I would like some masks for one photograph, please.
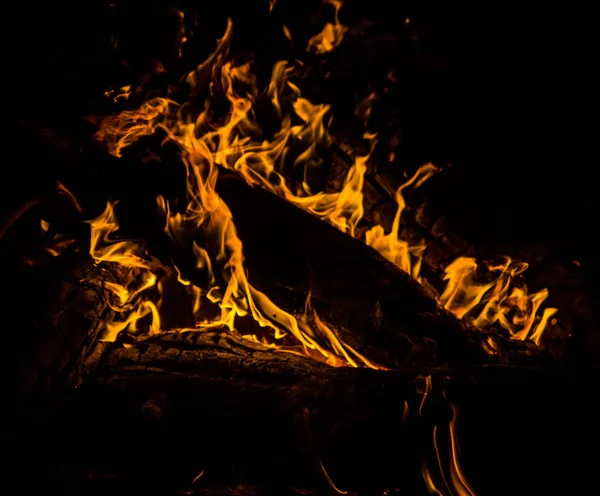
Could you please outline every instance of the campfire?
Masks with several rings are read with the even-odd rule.
[[[0,229],[6,260],[16,260],[16,289],[37,283],[43,316],[23,347],[22,404],[31,446],[43,446],[33,458],[42,486],[83,494],[280,494],[419,495],[531,494],[537,479],[518,481],[531,467],[554,467],[545,461],[521,460],[519,438],[544,447],[551,441],[536,430],[549,407],[561,411],[544,393],[562,388],[564,370],[572,367],[569,342],[580,330],[589,305],[577,288],[557,299],[536,258],[473,245],[440,214],[434,183],[452,182],[453,163],[446,160],[405,160],[403,154],[405,125],[397,118],[408,65],[376,57],[377,50],[408,50],[424,26],[406,15],[380,31],[375,17],[361,16],[359,6],[339,0],[299,3],[267,0],[250,9],[260,21],[244,22],[245,10],[192,3],[139,5],[127,2],[104,5],[112,20],[107,39],[118,66],[84,114],[77,133],[41,126],[24,117],[19,124],[42,143],[45,156],[69,165],[71,173],[53,175],[45,192],[22,202],[5,217]],[[570,260],[561,278],[572,280],[581,263]],[[377,58],[372,67],[353,68],[352,59]]]

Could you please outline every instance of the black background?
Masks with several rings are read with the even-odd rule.
[[[596,126],[597,99],[594,93],[594,28],[590,13],[573,9],[514,9],[504,5],[485,8],[431,8],[415,2],[405,2],[392,14],[387,2],[350,2],[342,9],[342,20],[352,21],[363,14],[387,31],[401,30],[404,18],[409,17],[419,37],[418,50],[447,67],[438,71],[413,70],[405,99],[404,138],[399,152],[415,163],[433,159],[441,165],[452,162],[453,171],[437,182],[448,181],[433,199],[459,224],[466,225],[471,238],[481,236],[494,242],[561,242],[576,257],[588,256],[594,243],[595,181],[595,149],[593,140]],[[22,2],[8,18],[22,27],[10,45],[7,72],[11,87],[7,98],[20,119],[27,116],[44,125],[74,135],[91,133],[81,125],[82,116],[100,111],[103,91],[120,83],[129,83],[131,72],[123,69],[118,60],[125,53],[139,74],[148,69],[152,57],[169,61],[168,23],[173,23],[163,6],[169,2],[142,2],[122,15],[98,1],[75,4],[55,2],[32,7]],[[271,52],[278,53],[277,43],[272,43],[280,22],[267,23],[266,2],[189,2],[200,6],[202,35],[207,50],[223,32],[225,16],[232,15],[239,37],[249,48],[269,45]],[[279,17],[297,34],[304,24],[305,36],[316,33],[320,26],[314,23],[319,2],[279,2]],[[6,165],[19,191],[53,173],[51,168],[32,157],[27,148],[14,155],[17,166]],[[111,48],[110,33],[123,32],[120,55]]]

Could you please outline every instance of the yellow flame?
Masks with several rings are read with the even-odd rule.
[[[119,230],[119,225],[114,212],[114,204],[108,202],[104,211],[100,216],[89,222],[91,226],[90,255],[98,262],[113,262],[128,268],[149,268],[149,263],[138,256],[135,251],[137,247],[128,241],[114,241],[109,236]]]
[[[156,199],[165,219],[165,231],[172,240],[180,244],[191,230],[209,243],[204,248],[194,241],[192,247],[197,269],[206,274],[207,287],[199,287],[174,267],[178,279],[191,296],[198,329],[225,325],[233,331],[237,317],[251,316],[260,326],[271,330],[276,341],[292,335],[307,353],[333,365],[377,367],[337,338],[336,334],[312,311],[299,320],[279,307],[249,283],[244,266],[243,248],[228,207],[215,191],[219,166],[235,171],[249,183],[267,189],[354,237],[363,237],[358,227],[364,216],[363,191],[368,162],[376,145],[376,135],[364,134],[371,146],[368,155],[355,157],[340,191],[314,191],[310,183],[311,172],[323,167],[320,150],[332,143],[327,128],[330,122],[329,105],[313,103],[302,97],[300,89],[289,80],[293,69],[283,60],[274,65],[270,82],[262,93],[258,89],[251,62],[236,66],[227,58],[233,34],[233,24],[228,20],[227,29],[213,53],[185,78],[192,99],[200,87],[208,87],[212,95],[223,94],[229,103],[229,114],[224,118],[215,115],[208,100],[201,112],[194,114],[187,102],[181,103],[165,98],[153,98],[140,107],[105,119],[98,130],[97,138],[106,143],[110,154],[121,157],[125,148],[159,130],[180,147],[187,178],[187,206],[184,212],[174,212],[163,197]],[[498,267],[489,266],[489,271],[500,274],[495,281],[479,283],[476,276],[478,265],[474,259],[460,258],[446,268],[446,288],[439,298],[441,304],[460,318],[467,318],[480,328],[497,324],[508,330],[514,339],[531,339],[539,345],[543,330],[556,309],[545,309],[541,318],[536,314],[549,293],[545,290],[529,295],[524,287],[513,287],[512,282],[527,266],[510,262]],[[395,192],[397,210],[389,233],[380,225],[369,225],[363,241],[418,281],[426,242],[402,239],[401,219],[406,206],[404,191],[419,187],[441,169],[426,163]],[[104,213],[92,222],[90,252],[96,261],[117,263],[142,273],[155,270],[155,261],[132,243],[111,238],[119,227],[110,202]],[[280,128],[266,139],[254,109],[258,100],[269,102],[279,121]],[[199,315],[203,298],[220,306],[221,317],[205,319]],[[136,304],[124,303],[137,317],[157,313],[136,296]],[[357,109],[357,115],[366,122],[375,94],[370,94]],[[340,41],[345,29],[337,20],[341,1],[330,0],[336,11],[337,34],[331,39]],[[315,47],[333,47],[333,41],[324,35]],[[303,175],[300,181],[290,179],[289,166]],[[121,330],[133,327],[120,322]],[[158,320],[153,317],[151,323],[155,330]]]
[[[421,264],[421,259],[427,245],[423,242],[418,244],[412,245],[407,241],[402,239],[399,234],[400,228],[401,217],[406,205],[402,192],[408,188],[417,188],[440,169],[429,163],[419,168],[415,174],[406,182],[397,189],[395,197],[398,207],[393,222],[391,231],[386,235],[383,227],[380,225],[375,226],[367,232],[365,241],[367,245],[372,247],[380,253],[391,262],[418,280]]]
[[[64,196],[70,200],[79,213],[83,212],[82,208],[77,200],[71,191],[68,190],[61,182],[57,182],[57,190],[60,195]]]
[[[323,119],[329,107],[323,105],[314,105],[299,96],[299,90],[292,85],[286,85],[296,97],[292,106],[301,123],[292,127],[290,118],[282,118],[282,129],[272,142],[255,142],[248,137],[259,128],[251,112],[257,93],[255,79],[248,64],[236,67],[225,61],[221,66],[215,63],[211,70],[214,78],[211,84],[220,84],[231,104],[230,116],[221,126],[199,133],[211,117],[206,111],[193,121],[184,118],[178,103],[160,97],[146,103],[137,111],[127,111],[106,120],[97,135],[107,142],[111,153],[119,158],[127,146],[160,128],[180,147],[186,171],[188,204],[185,212],[173,212],[165,198],[158,197],[158,204],[165,216],[165,232],[176,242],[183,231],[193,229],[212,247],[211,253],[194,242],[192,247],[197,267],[207,271],[209,287],[205,294],[208,300],[219,305],[221,312],[220,318],[198,321],[197,329],[225,326],[231,330],[236,328],[236,318],[250,316],[262,327],[271,329],[275,341],[291,334],[309,355],[316,356],[334,366],[350,365],[356,367],[358,362],[369,367],[378,368],[350,346],[341,343],[334,332],[312,311],[310,321],[299,322],[294,316],[280,308],[265,295],[250,284],[245,271],[242,243],[237,234],[230,210],[215,190],[218,173],[217,164],[239,171],[250,183],[258,183],[300,204],[306,199],[293,193],[275,167],[287,141],[292,136],[305,143],[305,149],[297,157],[294,164],[315,165],[316,147],[325,134]],[[110,203],[105,212],[92,222],[91,253],[97,261],[111,262],[142,270],[152,269],[151,263],[140,256],[132,244],[124,241],[113,241],[110,237],[118,228],[113,207]],[[342,192],[330,195],[320,195],[318,199],[326,198],[326,208],[312,207],[351,232],[362,215],[362,201],[347,200],[360,194],[367,156],[359,159]],[[136,330],[135,326],[141,317],[152,314],[151,333],[155,330],[158,321],[156,307],[143,300],[126,320],[111,325],[108,332],[110,340],[124,329]],[[274,67],[272,82],[267,91],[276,109],[281,110],[280,101],[289,71],[283,62]],[[231,24],[209,61],[214,61],[217,54],[226,52],[231,30]],[[199,311],[202,292],[201,288],[194,288],[194,312]],[[176,269],[179,282],[185,286],[194,286]],[[245,93],[237,93],[233,87],[240,82],[247,88]],[[305,180],[299,191],[305,194],[311,189]],[[273,175],[280,177],[279,188],[269,181]],[[188,82],[193,88],[197,81],[196,77],[188,77]],[[216,284],[216,269],[224,286]],[[205,62],[198,67],[205,68],[210,64]],[[310,199],[315,206],[317,199]]]
[[[361,100],[358,104],[355,109],[354,115],[365,124],[366,127],[368,122],[371,115],[372,107],[373,103],[377,96],[375,92],[371,92],[371,93]]]
[[[494,276],[492,281],[485,283],[477,283],[479,266],[474,258],[462,257],[452,262],[445,270],[446,287],[440,298],[441,304],[460,318],[471,320],[476,327],[486,328],[496,323],[509,332],[511,338],[517,340],[531,339],[539,346],[542,334],[550,318],[558,311],[554,308],[545,308],[541,317],[537,315],[542,304],[550,294],[546,288],[530,295],[525,287],[514,287],[516,278],[522,274],[529,266],[525,263],[514,262],[508,256],[502,265],[487,264],[486,268]]]
[[[348,29],[348,27],[340,23],[339,18],[339,11],[343,4],[342,0],[323,0],[323,4],[329,4],[333,6],[335,10],[334,23],[326,23],[321,32],[312,37],[308,42],[307,51],[319,54],[330,52],[340,45]]]
[[[446,399],[452,410],[452,417],[449,424],[450,458],[450,478],[454,492],[460,496],[475,496],[475,493],[469,484],[467,479],[459,463],[460,452],[459,448],[457,432],[457,421],[459,410],[457,406]]]
[[[469,483],[460,462],[461,457],[457,431],[457,422],[459,411],[458,407],[448,400],[445,389],[440,392],[453,413],[448,425],[447,455],[443,448],[444,444],[440,443],[444,429],[438,425],[434,425],[432,431],[432,439],[437,465],[436,474],[432,473],[432,468],[424,456],[421,461],[421,473],[425,486],[430,494],[435,495],[454,494],[460,496],[477,496]],[[417,392],[423,396],[419,409],[419,417],[423,419],[422,409],[427,401],[432,397],[432,383],[431,376],[421,377],[416,379]],[[443,490],[443,485],[447,491]]]

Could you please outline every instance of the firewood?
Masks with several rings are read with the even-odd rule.
[[[451,363],[481,363],[503,361],[524,357],[535,360],[547,358],[532,346],[514,343],[508,344],[505,356],[490,357],[480,345],[489,335],[460,320],[439,306],[432,294],[410,276],[380,256],[376,251],[265,190],[251,187],[231,173],[221,173],[216,189],[230,207],[243,244],[250,281],[287,311],[299,313],[310,290],[312,304],[321,318],[336,328],[342,338],[372,359],[390,367]]]
[[[560,375],[547,368],[474,366],[468,370],[446,367],[389,371],[330,367],[305,357],[271,350],[226,331],[173,333],[136,341],[122,337],[107,347],[96,371],[68,396],[60,415],[44,423],[27,425],[24,440],[39,448],[29,465],[33,471],[39,458],[46,467],[50,451],[55,470],[50,471],[50,481],[40,477],[44,487],[69,483],[83,494],[96,494],[99,490],[145,494],[210,493],[209,489],[235,484],[319,489],[318,494],[334,494],[323,471],[336,487],[351,494],[384,494],[385,488],[398,488],[411,494],[425,494],[419,468],[420,457],[424,452],[436,459],[431,440],[433,426],[448,427],[448,407],[440,394],[445,375],[451,374],[458,386],[453,396],[460,398],[460,405],[494,396],[486,414],[471,420],[467,427],[484,437],[494,419],[494,412],[506,397],[516,409],[514,424],[523,418],[539,418],[525,398],[548,395],[547,402],[555,402],[561,386]],[[425,409],[418,411],[423,398],[415,384],[425,375],[432,375],[434,387]],[[69,466],[69,479],[63,474]]]
[[[28,343],[20,343],[23,348],[21,362],[21,405],[25,411],[38,407],[38,402],[47,400],[57,401],[66,391],[78,386],[85,371],[85,362],[89,354],[96,350],[96,340],[111,312],[102,281],[121,282],[126,283],[128,279],[128,272],[120,267],[96,266],[88,256],[75,255],[62,273],[63,281],[59,280],[56,294],[51,295],[47,307],[47,319],[40,323],[41,327]]]

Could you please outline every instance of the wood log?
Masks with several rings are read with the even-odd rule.
[[[291,313],[300,313],[310,290],[312,305],[324,320],[334,326],[344,340],[383,365],[393,367],[416,365],[429,366],[442,363],[480,363],[517,360],[550,360],[547,356],[526,343],[507,343],[500,355],[489,357],[480,344],[489,335],[460,320],[439,306],[432,294],[407,274],[380,256],[376,251],[265,190],[251,187],[231,173],[222,172],[216,188],[231,209],[244,249],[250,282],[272,297],[276,303]]]
[[[576,468],[564,461],[578,436],[561,428],[561,422],[582,416],[568,405],[592,406],[575,391],[568,392],[569,382],[559,369],[480,366],[464,370],[443,367],[427,370],[376,371],[368,369],[333,368],[297,355],[274,351],[242,339],[234,333],[194,332],[159,336],[136,342],[123,340],[107,346],[98,367],[67,399],[62,410],[52,418],[25,424],[21,439],[27,446],[28,468],[41,474],[37,481],[45,488],[75,488],[79,494],[123,493],[136,494],[208,494],[226,486],[251,486],[262,495],[286,487],[314,491],[318,494],[335,494],[326,478],[348,494],[385,494],[386,490],[418,495],[427,493],[419,471],[423,456],[435,471],[436,457],[432,442],[433,426],[446,430],[451,412],[441,393],[443,389],[464,414],[460,435],[464,472],[476,482],[475,488],[483,495],[519,486],[525,492],[557,481],[539,481],[539,469],[553,467],[571,482]],[[433,387],[423,409],[417,384],[423,375],[431,375]],[[491,425],[506,447],[489,439]],[[522,419],[532,419],[539,435]],[[444,381],[449,373],[455,378],[449,385]]]
[[[44,318],[35,323],[25,313],[21,322],[23,334],[15,339],[15,347],[20,350],[20,405],[23,413],[32,413],[42,408],[50,408],[61,399],[63,394],[79,385],[83,374],[87,372],[85,362],[89,354],[95,350],[96,340],[111,313],[105,291],[99,281],[108,281],[126,283],[129,275],[123,268],[114,266],[96,266],[87,255],[71,253],[68,262],[60,261],[61,267],[39,269],[38,277],[61,277],[49,285],[53,293],[44,295],[47,299]],[[18,283],[24,285],[23,292],[17,291],[21,296],[36,288],[31,279],[25,278]],[[13,306],[13,311],[20,305],[32,300],[25,299]],[[30,313],[36,317],[37,310]],[[27,326],[37,326],[31,330]]]

